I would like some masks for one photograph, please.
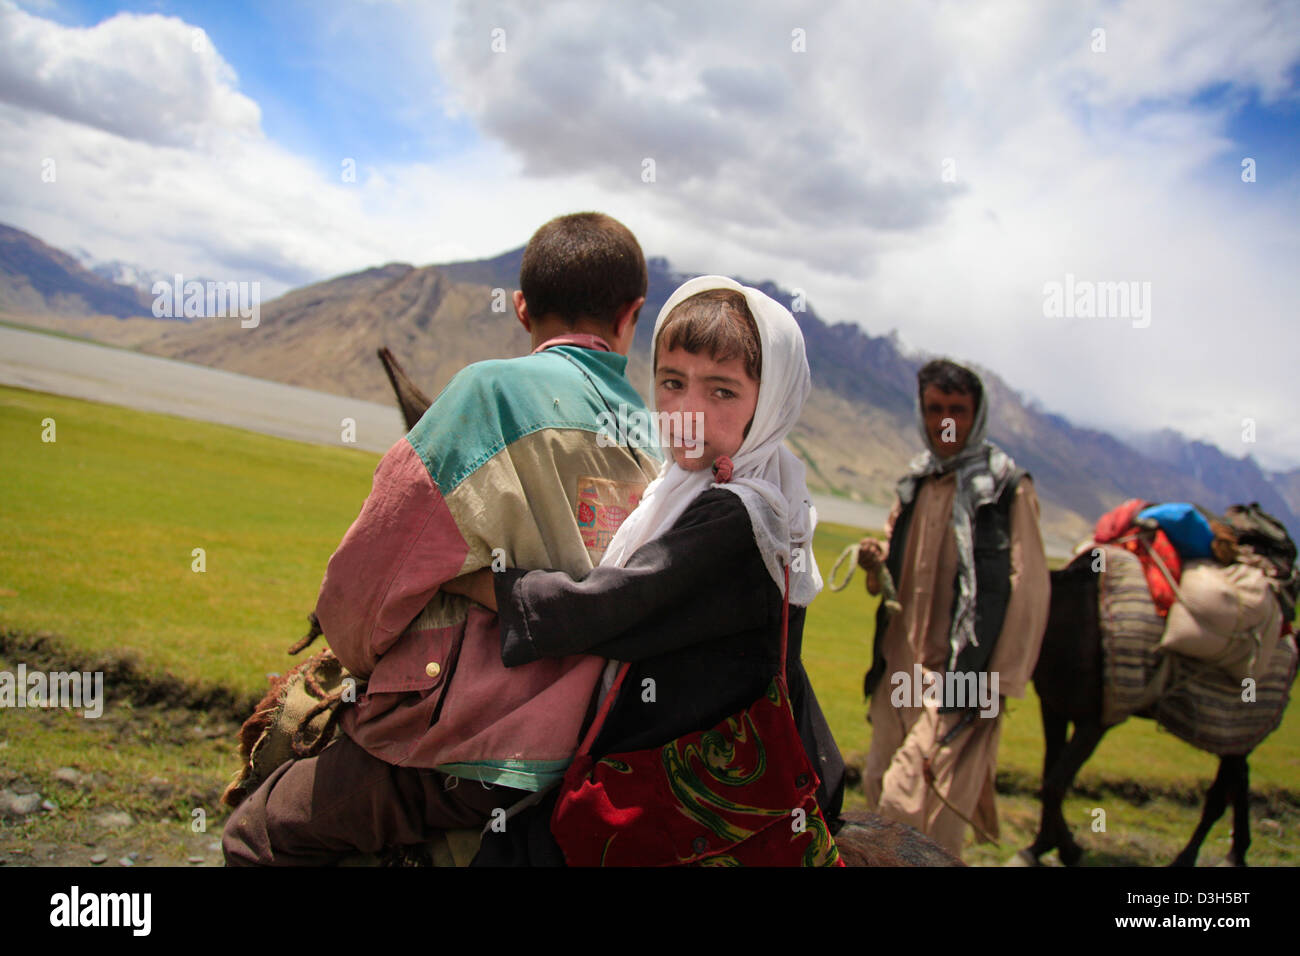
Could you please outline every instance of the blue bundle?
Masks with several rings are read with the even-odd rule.
[[[1183,559],[1213,558],[1212,545],[1214,534],[1207,520],[1194,505],[1187,503],[1165,503],[1146,508],[1137,515],[1137,521],[1141,523],[1152,521],[1160,527]]]

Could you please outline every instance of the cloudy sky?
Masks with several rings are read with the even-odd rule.
[[[167,273],[262,282],[264,293],[393,260],[418,264],[488,256],[522,244],[537,225],[560,213],[598,207],[627,222],[650,255],[666,255],[680,271],[728,273],[802,289],[820,315],[993,368],[1048,409],[1082,423],[1130,433],[1169,426],[1275,468],[1300,466],[1295,321],[1300,292],[1300,4],[1257,2],[954,3],[598,2],[101,2],[0,0],[0,218],[53,244]],[[1119,315],[1087,315],[1087,297],[1115,282],[1136,293]],[[1049,314],[1051,283],[1067,298],[1064,314]]]

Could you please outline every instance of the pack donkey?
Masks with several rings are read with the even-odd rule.
[[[1051,572],[1052,595],[1049,618],[1033,680],[1040,701],[1045,747],[1041,792],[1042,812],[1039,831],[1033,843],[1014,857],[1011,864],[1038,865],[1040,856],[1055,849],[1066,866],[1077,865],[1084,851],[1073,838],[1062,811],[1064,796],[1110,726],[1102,720],[1107,677],[1103,659],[1103,632],[1101,616],[1103,589],[1110,586],[1105,574],[1094,569],[1092,556],[1085,551],[1064,568]],[[1232,846],[1226,862],[1243,867],[1250,842],[1249,811],[1249,751],[1221,753],[1218,771],[1205,799],[1202,816],[1188,843],[1169,865],[1194,866],[1205,838],[1230,803],[1233,808]],[[1295,672],[1295,646],[1284,643],[1279,653],[1289,654],[1289,663],[1271,677],[1278,722]],[[1161,719],[1158,699],[1135,712],[1134,716]],[[1266,726],[1253,745],[1270,731]]]

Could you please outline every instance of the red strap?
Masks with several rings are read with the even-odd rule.
[[[784,566],[785,586],[783,599],[780,656],[780,664],[777,678],[784,686],[786,682],[786,670],[788,635],[789,597],[789,565]]]
[[[620,667],[614,682],[609,691],[603,698],[597,713],[577,752],[578,757],[589,753],[590,749],[603,726],[627,674],[630,669],[630,662],[625,662]],[[783,600],[779,670],[776,677],[789,696],[786,678],[786,668],[788,637],[789,595],[789,565],[784,567],[785,585]]]
[[[578,756],[586,755],[590,750],[595,738],[603,726],[614,701],[630,668],[630,662],[624,662],[618,671],[614,682],[609,691],[603,699],[595,717],[577,752]]]

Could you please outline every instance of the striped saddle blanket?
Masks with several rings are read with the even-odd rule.
[[[1297,648],[1294,635],[1283,637],[1253,688],[1237,681],[1214,665],[1178,654],[1157,652],[1166,621],[1156,611],[1139,558],[1121,548],[1100,545],[1106,563],[1099,579],[1099,616],[1103,662],[1103,723],[1109,727],[1134,714],[1154,718],[1160,726],[1199,749],[1219,755],[1247,754],[1280,724],[1297,670]]]

